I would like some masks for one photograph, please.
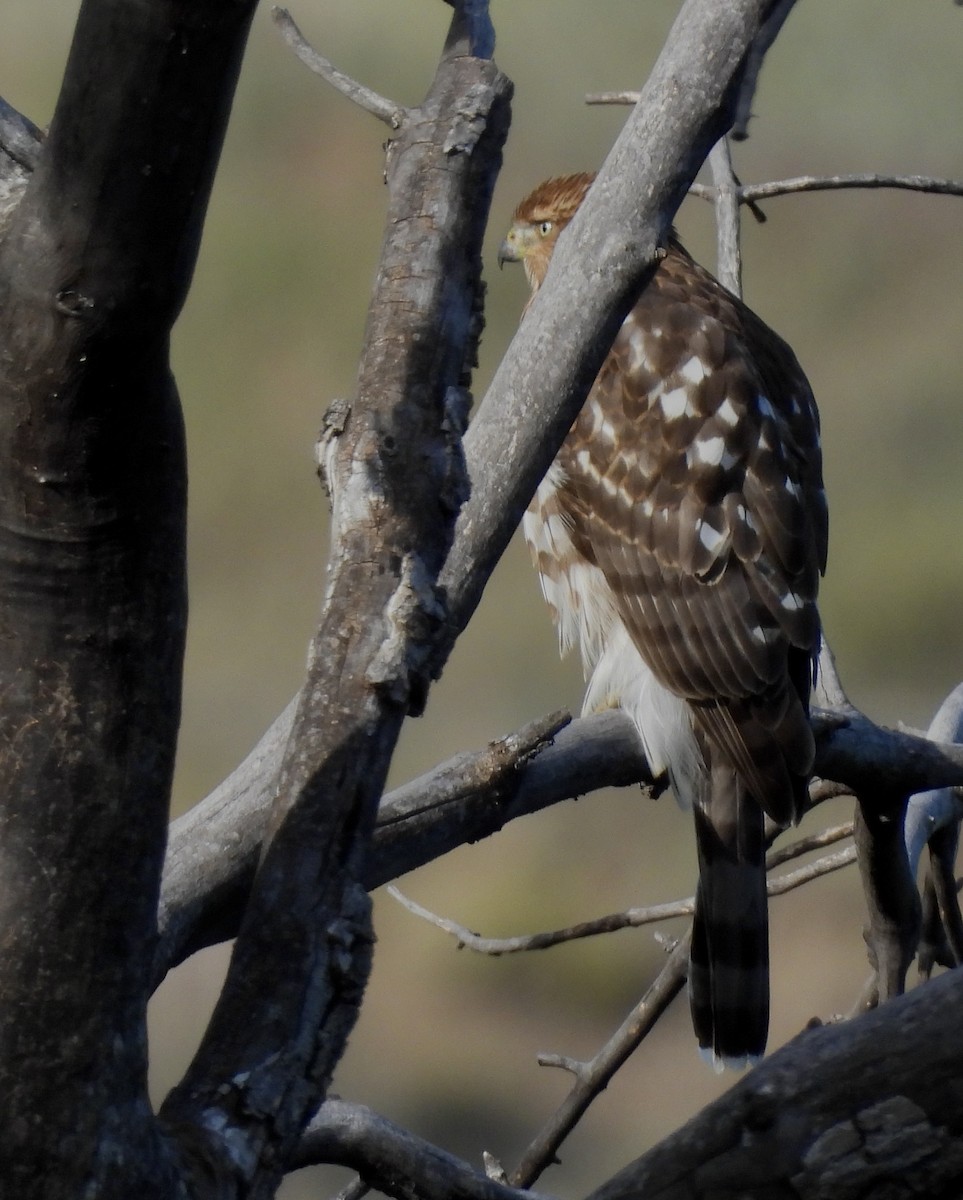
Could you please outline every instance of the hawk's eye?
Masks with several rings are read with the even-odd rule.
[[[540,233],[543,237],[548,235],[553,230],[553,222],[546,220],[539,223],[538,228]]]

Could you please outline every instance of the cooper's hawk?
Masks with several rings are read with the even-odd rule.
[[[790,347],[691,258],[673,234],[662,262],[625,320],[578,418],[525,515],[524,530],[559,631],[562,653],[578,643],[588,679],[585,710],[620,705],[636,723],[653,773],[667,773],[677,797],[694,811],[699,868],[689,979],[692,1016],[700,1047],[717,1063],[743,1065],[765,1051],[769,1006],[764,814],[783,825],[799,818],[815,753],[807,712],[821,634],[815,599],[827,549],[827,511],[821,476],[818,414],[809,385]],[[523,263],[534,295],[545,278],[555,242],[584,199],[594,176],[581,174],[544,182],[519,205],[498,258]]]

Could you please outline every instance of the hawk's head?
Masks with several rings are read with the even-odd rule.
[[[558,235],[573,217],[595,178],[594,174],[580,173],[574,175],[551,179],[542,183],[516,207],[512,225],[499,250],[498,259],[500,265],[506,261],[523,263],[532,291],[537,291],[544,279]]]

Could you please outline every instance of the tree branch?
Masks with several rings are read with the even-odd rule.
[[[301,62],[323,78],[348,99],[396,131],[401,128],[407,115],[405,107],[389,100],[339,70],[327,59],[311,47],[287,10],[275,5],[271,11],[272,18],[285,41],[294,51]]]
[[[771,1196],[842,1197],[869,1195],[911,1175],[915,1194],[938,1197],[957,1195],[963,1175],[963,1115],[958,1086],[963,1060],[959,1039],[946,1034],[947,1013],[956,1012],[963,1001],[963,973],[952,972],[851,1022],[807,1030],[763,1061],[717,1101],[593,1193],[588,1200],[684,1200],[697,1196],[739,1197],[743,1200],[768,1200]]]
[[[223,990],[200,1049],[183,1082],[167,1099],[162,1113],[171,1122],[217,1130],[210,1143],[213,1169],[222,1177],[242,1181],[245,1194],[271,1194],[313,1108],[321,1098],[355,1019],[367,977],[372,939],[368,901],[359,879],[387,766],[404,716],[421,708],[427,686],[427,665],[446,613],[435,578],[448,550],[465,483],[459,438],[467,402],[465,389],[481,323],[480,248],[508,121],[510,85],[489,60],[449,55],[446,49],[425,102],[410,112],[388,155],[389,207],[378,277],[369,313],[356,396],[340,434],[332,430],[324,449],[326,475],[333,492],[332,552],[326,601],[284,755],[261,860]],[[463,27],[456,9],[451,36]]]
[[[635,907],[561,929],[505,938],[484,937],[450,919],[434,913],[406,896],[397,887],[388,887],[388,893],[412,914],[454,937],[459,947],[495,957],[508,954],[541,950],[583,938],[597,936],[630,928],[635,928],[693,915],[695,898],[642,907]],[[769,879],[767,886],[769,896],[783,895],[815,879],[855,863],[855,848],[849,847],[836,853],[822,857],[796,870]],[[815,846],[829,844],[853,833],[850,824],[796,842],[767,858],[767,866],[786,861],[808,852]]]
[[[50,131],[41,148],[36,130],[4,105],[0,118],[3,180],[15,180],[0,249],[0,729],[4,952],[0,964],[0,1112],[4,1190],[12,1195],[58,1200],[83,1194],[171,1196],[176,1172],[147,1100],[145,1011],[178,721],[185,620],[185,462],[182,421],[166,355],[169,333],[188,284],[254,3],[84,0]]]
[[[365,1184],[399,1200],[410,1200],[413,1195],[422,1200],[523,1200],[534,1195],[497,1183],[464,1162],[417,1137],[363,1106],[327,1099],[304,1133],[292,1163],[295,1168],[320,1163],[332,1163],[350,1167],[358,1171]]]
[[[875,173],[855,173],[833,176],[803,176],[780,180],[738,186],[737,193],[740,203],[751,204],[767,199],[785,195],[830,190],[861,189],[886,189],[909,190],[932,194],[963,196],[963,181],[919,175],[890,175]],[[700,184],[692,184],[689,194],[711,201],[715,199],[715,188]]]
[[[663,969],[621,1026],[590,1062],[576,1064],[551,1056],[539,1056],[540,1064],[550,1066],[563,1066],[575,1073],[576,1081],[571,1091],[542,1131],[530,1144],[510,1179],[514,1187],[528,1188],[555,1159],[557,1150],[593,1101],[648,1033],[686,982],[690,938],[688,933],[675,944]]]
[[[38,164],[42,147],[42,134],[32,123],[0,98],[0,239],[11,221],[13,212],[25,192],[30,174]]]
[[[772,0],[734,0],[723,7],[708,0],[686,0],[636,107],[606,160],[588,197],[556,248],[545,285],[539,290],[471,425],[464,444],[474,491],[459,517],[455,543],[440,579],[450,598],[450,637],[455,638],[473,613],[489,575],[577,413],[625,315],[652,272],[676,210],[711,147],[729,126],[745,55],[770,8]]]
[[[384,797],[364,883],[375,888],[462,845],[491,835],[515,818],[606,786],[653,785],[633,724],[624,713],[614,710],[574,721],[535,754],[539,740],[558,719],[553,716],[477,753],[463,754]],[[259,852],[283,739],[283,724],[276,723],[245,763],[207,799],[172,824],[162,895],[156,979],[198,948],[234,935]],[[934,783],[950,786],[963,782],[963,750],[878,726],[850,708],[842,717],[816,710],[817,772],[825,779],[841,779],[849,790],[872,790],[882,779],[916,792]],[[816,801],[838,794],[839,788],[820,781],[813,786]]]
[[[740,239],[738,184],[733,169],[728,139],[724,136],[715,145],[709,155],[709,162],[713,177],[715,196],[714,200],[717,232],[717,276],[720,282],[736,296],[742,296],[742,261]]]

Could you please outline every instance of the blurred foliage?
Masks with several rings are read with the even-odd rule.
[[[265,7],[255,24],[191,296],[176,331],[174,353],[190,437],[192,615],[176,807],[189,806],[233,767],[298,686],[323,578],[327,514],[313,471],[313,442],[326,404],[351,390],[381,234],[383,129],[303,69],[275,36]],[[823,593],[824,620],[852,697],[875,718],[923,725],[962,672],[958,603],[963,591],[961,456],[963,201],[902,193],[852,192],[770,200],[765,225],[745,223],[746,299],[795,346],[822,407],[832,522],[830,569]],[[537,1050],[591,1056],[641,993],[660,957],[649,931],[637,931],[528,958],[478,959],[379,897],[379,948],[368,1001],[335,1087],[477,1162],[483,1147],[511,1162],[568,1086],[564,1076],[535,1067]],[[793,13],[765,66],[749,140],[735,150],[743,180],[866,170],[963,176],[957,116],[963,108],[963,13],[948,0],[884,8],[873,0],[809,0]],[[669,799],[649,806],[628,792],[588,799],[524,821],[485,844],[466,848],[402,883],[422,902],[490,935],[528,931],[690,892],[694,867],[688,825]],[[500,65],[516,82],[513,130],[495,200],[488,266],[515,202],[540,178],[600,164],[626,113],[584,106],[585,91],[641,85],[679,8],[678,0],[492,0]],[[422,719],[405,730],[393,776],[398,781],[549,709],[581,703],[578,665],[561,664],[523,547],[513,544]],[[578,1196],[725,1087],[697,1060],[682,1003],[596,1105],[541,1188]],[[840,875],[773,903],[774,1045],[814,1016],[847,1009],[865,972],[857,882]],[[292,12],[313,44],[348,72],[395,99],[415,104],[428,85],[450,10],[438,0],[307,0]],[[0,94],[40,124],[50,120],[77,2],[6,0],[0,55]],[[218,948],[174,973],[152,1005],[157,1095],[181,1070],[215,994],[226,953]],[[476,384],[479,396],[512,334],[527,290],[520,272],[490,274],[488,328]],[[711,263],[714,243],[709,206],[690,199],[677,222],[696,255]],[[285,1185],[287,1198],[324,1194],[341,1177],[305,1173]]]

